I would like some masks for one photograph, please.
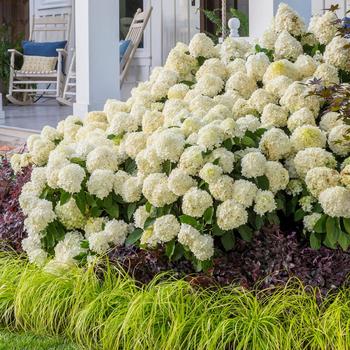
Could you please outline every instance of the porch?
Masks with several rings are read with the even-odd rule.
[[[123,1],[118,1],[120,8],[112,1],[105,2],[103,12],[96,16],[95,5],[98,10],[99,1],[74,0],[56,1],[34,0],[28,0],[30,15],[53,15],[63,12],[72,14],[73,23],[72,30],[72,44],[80,54],[78,68],[78,102],[75,107],[75,114],[83,115],[90,109],[100,109],[102,104],[106,97],[120,97],[123,101],[128,98],[131,90],[137,83],[148,79],[151,69],[156,66],[162,65],[169,51],[179,41],[188,42],[196,32],[209,29],[204,26],[203,17],[198,8],[207,8],[209,3],[213,3],[211,7],[218,7],[222,1],[207,1],[193,0],[169,1],[169,6],[165,6],[165,0],[143,0],[131,2]],[[109,17],[108,14],[114,13],[114,17],[108,23],[111,28],[118,27],[127,16],[126,4],[134,3],[143,8],[153,6],[154,10],[150,23],[145,32],[142,47],[138,48],[137,52],[128,76],[121,90],[116,86],[117,74],[112,74],[108,65],[101,61],[101,57],[99,53],[105,51],[108,41],[103,32],[99,33],[101,38],[101,48],[97,47],[99,40],[87,34],[90,27],[99,28],[99,21]],[[3,107],[6,118],[0,120],[0,130],[15,130],[20,128],[28,132],[41,130],[45,125],[56,126],[58,122],[73,113],[73,108],[59,106],[56,101],[45,102],[27,106],[17,106],[11,105]],[[227,2],[243,6],[251,18],[249,31],[251,37],[258,37],[272,17],[276,7],[280,0],[272,0],[262,6],[261,0],[246,0],[239,2]],[[299,5],[298,11],[307,18],[312,14],[320,13],[331,1],[319,0],[313,0],[307,5],[301,6],[301,2],[284,0]],[[340,5],[339,14],[343,15],[349,5],[345,0],[332,1]],[[121,33],[110,34],[110,42],[115,43],[116,39]],[[75,27],[87,29],[75,32]],[[90,52],[98,52],[95,58]],[[119,71],[119,67],[114,67],[114,71]],[[90,12],[86,11],[88,3]],[[103,72],[105,79],[100,78]],[[112,89],[107,86],[108,80]],[[264,9],[264,15],[259,14]],[[76,19],[74,13],[79,13]],[[108,12],[108,5],[112,10]],[[0,119],[2,113],[0,105]],[[104,53],[103,57],[110,56]]]
[[[58,122],[64,119],[69,115],[73,113],[73,108],[66,106],[60,106],[54,101],[48,101],[50,102],[40,103],[30,106],[19,106],[9,105],[3,107],[6,118],[0,121],[0,154],[4,151],[6,151],[5,146],[10,148],[22,146],[30,134],[39,133],[42,128],[46,125],[56,127]]]
[[[48,103],[44,103],[27,106],[21,106],[9,105],[4,107],[4,110],[6,117],[0,124],[0,128],[21,128],[27,130],[39,131],[46,125],[56,127],[58,122],[64,119],[69,115],[73,113],[72,107],[64,106],[59,106],[55,101],[51,101]]]

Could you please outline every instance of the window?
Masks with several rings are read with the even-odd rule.
[[[221,25],[218,24],[221,23],[221,18],[222,0],[201,0],[201,31],[206,33],[214,38],[221,36]],[[249,36],[249,0],[227,0],[227,19],[234,17],[239,17],[241,24],[239,31],[240,36]]]
[[[120,13],[120,40],[124,40],[128,32],[134,16],[137,10],[137,9],[141,8],[143,11],[144,5],[144,0],[120,0],[119,3],[120,9],[119,7]],[[142,48],[143,46],[143,40],[142,40],[139,47]]]

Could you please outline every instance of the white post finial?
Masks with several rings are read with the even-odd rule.
[[[240,27],[240,20],[238,18],[234,17],[228,21],[228,26],[230,30],[230,37],[239,37],[239,33],[238,31]]]

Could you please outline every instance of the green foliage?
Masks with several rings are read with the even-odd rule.
[[[320,80],[314,79],[311,83],[313,91],[309,94],[315,95],[323,99],[324,103],[324,107],[323,107],[326,112],[335,112],[339,113],[339,118],[343,120],[345,124],[350,125],[350,87],[348,83],[350,82],[350,78],[349,74],[345,75],[343,73],[341,84],[334,84],[326,86],[322,85]]]
[[[135,229],[127,238],[125,243],[126,245],[130,245],[134,244],[141,238],[143,231],[142,229],[138,228],[139,229]]]
[[[215,9],[211,11],[205,9],[201,9],[204,15],[214,26],[214,35],[210,33],[205,33],[208,35],[216,42],[218,41],[218,37],[222,36],[222,29],[221,9]],[[249,17],[244,13],[234,8],[230,8],[228,15],[234,18],[238,18],[240,21],[239,35],[242,37],[246,37],[249,36]],[[228,33],[229,29],[226,22],[226,33]]]
[[[210,22],[214,24],[214,35],[210,33],[213,40],[214,39],[215,42],[219,41],[216,39],[221,36],[222,30],[222,21],[220,15],[220,9],[215,9],[211,11],[210,10],[202,9],[201,10],[205,16]],[[205,33],[208,34],[210,34],[209,33]]]
[[[265,53],[268,57],[271,63],[272,61],[273,63],[274,58],[274,54],[273,50],[265,49],[267,48],[262,48],[260,45],[256,44],[255,46],[255,50],[257,53],[261,52]]]
[[[264,175],[256,178],[256,183],[258,187],[262,190],[268,190],[269,188],[269,181],[267,177],[265,176],[267,175]]]
[[[350,313],[349,290],[344,290],[320,300],[319,291],[310,287],[305,288],[296,280],[291,280],[286,287],[268,291],[249,291],[233,286],[211,290],[196,289],[187,281],[173,279],[170,275],[159,275],[151,284],[141,287],[115,267],[110,266],[106,263],[104,268],[93,266],[86,269],[76,268],[63,275],[51,275],[29,264],[23,258],[1,254],[0,259],[0,311],[2,327],[8,327],[13,331],[34,333],[44,337],[61,337],[78,345],[83,349],[123,350],[166,349],[218,350],[223,349],[325,349],[347,349],[350,340],[349,323]],[[53,349],[75,349],[71,346],[59,347],[61,342],[28,335],[24,338],[0,333],[0,344],[3,339],[9,339],[9,344],[26,344],[18,349],[41,349],[41,342],[50,344]]]
[[[229,251],[233,249],[235,245],[235,237],[232,231],[228,231],[230,232],[227,232],[221,236],[221,242],[223,246],[226,251]]]
[[[49,350],[78,350],[78,348],[70,344],[67,344],[63,339],[47,337],[43,337],[39,336],[29,333],[15,333],[5,330],[0,330],[0,350]]]
[[[350,244],[350,220],[346,218],[334,218],[329,216],[323,213],[316,223],[314,227],[314,232],[310,236],[310,243],[311,247],[315,249],[319,249],[322,243],[328,247],[332,248],[336,248],[338,246],[345,251],[349,248]]]
[[[21,50],[21,42],[23,39],[23,33],[19,37],[15,39],[11,38],[10,31],[11,27],[5,24],[1,24],[0,29],[0,81],[2,84],[4,91],[0,91],[1,92],[6,92],[7,90],[8,83],[10,72],[10,56],[8,52],[9,49],[15,49],[19,51]],[[17,67],[18,63],[19,62],[15,62]]]

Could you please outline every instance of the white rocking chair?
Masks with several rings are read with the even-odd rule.
[[[56,98],[60,96],[64,79],[63,68],[63,60],[68,57],[66,49],[57,49],[58,56],[56,68],[52,71],[38,72],[32,72],[15,69],[15,56],[24,56],[15,49],[10,49],[10,68],[9,91],[7,98],[11,103],[19,105],[28,105],[33,103],[36,96],[40,96]],[[51,16],[33,17],[29,40],[38,42],[51,41],[66,40],[68,47],[70,32],[70,15],[66,14]],[[47,85],[46,88],[43,84]]]
[[[143,11],[140,9],[137,10],[134,17],[125,40],[131,40],[131,49],[126,51],[122,59],[120,64],[121,74],[120,80],[121,86],[124,81],[130,67],[132,60],[139,45],[141,41],[146,27],[152,12],[153,8],[152,6],[147,10]]]
[[[120,69],[121,73],[120,78],[120,84],[122,84],[130,67],[132,60],[139,45],[142,39],[145,28],[150,18],[153,8],[151,7],[146,11],[142,12],[142,10],[138,9],[133,19],[126,37],[125,40],[130,40],[131,42],[129,48],[125,53],[120,63]],[[69,106],[72,106],[75,101],[76,93],[76,71],[75,73],[76,56],[74,52],[68,71],[62,95],[56,98],[59,103]]]

